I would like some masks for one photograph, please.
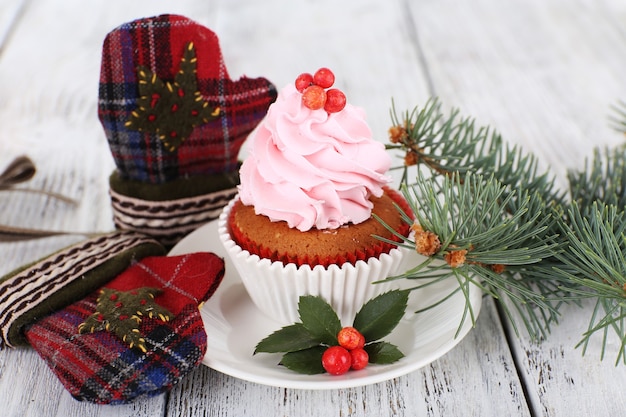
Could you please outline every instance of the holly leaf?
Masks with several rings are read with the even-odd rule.
[[[376,342],[365,346],[364,349],[368,353],[369,357],[369,363],[378,364],[389,364],[393,363],[397,361],[405,356],[398,348],[398,347],[390,343],[386,342]]]
[[[281,328],[259,342],[256,346],[254,354],[261,352],[272,353],[297,351],[310,348],[319,345],[319,341],[311,335],[311,334],[300,322],[295,324]]]
[[[322,356],[327,347],[323,346],[316,346],[303,350],[286,353],[279,364],[282,365],[291,370],[299,373],[311,375],[323,373],[326,372],[322,365]]]
[[[302,324],[318,342],[329,345],[337,345],[337,335],[341,329],[341,323],[337,315],[331,306],[320,297],[316,296],[301,296],[299,299],[298,310]]]
[[[392,290],[376,297],[367,302],[356,315],[352,326],[359,330],[364,336],[367,342],[375,341],[380,339],[389,334],[397,325],[404,315],[407,306],[409,294],[409,290]]]

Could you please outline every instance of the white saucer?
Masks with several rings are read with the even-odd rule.
[[[228,375],[256,383],[278,387],[302,389],[330,389],[356,387],[385,381],[411,372],[431,363],[449,351],[462,340],[472,327],[471,318],[467,317],[460,331],[458,327],[464,314],[465,300],[460,291],[437,307],[416,315],[412,312],[439,299],[457,286],[456,280],[449,280],[411,293],[407,315],[385,340],[396,345],[406,356],[398,362],[388,365],[370,365],[361,371],[352,371],[340,376],[322,375],[302,375],[277,365],[282,354],[253,354],[254,348],[259,341],[282,326],[266,316],[257,309],[247,294],[234,267],[230,262],[218,238],[217,221],[212,221],[184,238],[171,250],[170,255],[207,251],[212,252],[224,258],[226,263],[226,271],[224,279],[217,291],[204,305],[201,310],[203,321],[208,337],[208,347],[203,363],[211,368]],[[481,306],[481,291],[471,285],[470,300],[474,313],[477,317]]]

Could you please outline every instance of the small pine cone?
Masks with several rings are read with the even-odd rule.
[[[498,274],[502,274],[505,270],[505,265],[501,264],[494,264],[490,266],[492,270],[493,271]]]
[[[407,152],[404,158],[404,164],[407,166],[412,166],[417,164],[419,158],[417,153],[413,151],[407,151]]]
[[[468,250],[463,249],[451,251],[444,255],[444,259],[452,268],[456,268],[461,266],[465,264],[467,251]]]
[[[415,248],[418,253],[425,256],[431,256],[435,254],[440,250],[441,246],[440,240],[438,236],[434,233],[429,231],[424,231],[420,224],[414,223],[411,228],[415,233]]]
[[[391,143],[400,143],[404,141],[408,135],[406,130],[404,127],[400,126],[393,126],[389,129],[388,133],[389,135],[389,139]]]

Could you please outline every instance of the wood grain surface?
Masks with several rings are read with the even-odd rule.
[[[23,187],[65,194],[79,202],[75,206],[38,193],[0,190],[0,224],[80,233],[28,241],[0,243],[0,275],[84,238],[79,234],[113,229],[107,191],[113,161],[96,113],[101,44],[107,32],[128,20],[167,12],[183,14],[213,29],[219,36],[230,76],[266,76],[281,89],[301,72],[327,66],[333,69],[350,102],[365,108],[374,136],[385,142],[392,97],[398,110],[410,110],[436,94],[447,109],[454,107],[501,132],[506,140],[538,155],[544,168],[552,170],[563,185],[567,169],[581,167],[594,148],[619,144],[624,139],[609,128],[610,105],[626,97],[626,3],[616,0],[511,0],[503,3],[495,0],[394,0],[306,1],[182,0],[175,3],[163,0],[63,0],[0,0],[0,170],[18,155],[27,155],[37,164],[38,174]],[[391,381],[358,388],[312,391],[269,387],[233,378],[203,366],[192,373],[170,393],[122,406],[98,406],[74,401],[33,349],[0,350],[0,416],[292,416],[550,416],[618,416],[626,410],[622,387],[626,385],[626,372],[612,363],[618,347],[610,344],[605,361],[600,361],[600,341],[593,342],[584,358],[576,345],[588,321],[592,306],[566,307],[560,325],[540,344],[513,333],[490,299],[485,299],[476,327],[452,351],[426,367]]]

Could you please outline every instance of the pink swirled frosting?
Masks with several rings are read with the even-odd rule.
[[[290,227],[305,231],[314,227],[318,229],[334,229],[348,223],[359,223],[370,218],[373,204],[369,201],[370,196],[380,197],[383,192],[382,187],[392,180],[386,174],[390,167],[391,160],[382,143],[374,141],[363,110],[348,104],[341,112],[328,114],[325,110],[311,110],[302,104],[301,95],[292,84],[281,90],[275,103],[270,106],[268,113],[251,137],[250,155],[246,158],[240,170],[241,184],[239,188],[239,196],[244,205],[253,205],[257,214],[265,215],[273,221],[286,221]]]

